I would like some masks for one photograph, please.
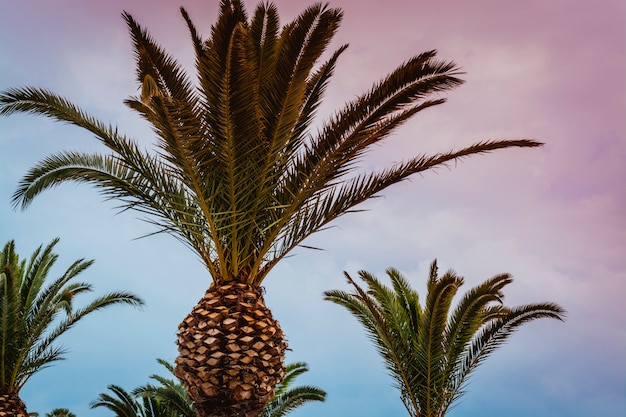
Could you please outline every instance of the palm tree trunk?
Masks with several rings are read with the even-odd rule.
[[[274,388],[283,378],[285,373],[284,354],[287,344],[279,325],[263,302],[262,289],[242,283],[229,283],[221,285],[212,284],[204,296],[179,326],[178,341],[179,356],[176,360],[175,375],[180,378],[188,392],[200,417],[233,417],[237,416],[256,417],[261,413],[265,405],[274,396]]]
[[[8,394],[0,394],[0,417],[28,417],[26,406],[20,398],[17,393],[10,393]]]

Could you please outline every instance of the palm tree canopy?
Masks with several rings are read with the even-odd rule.
[[[46,413],[46,417],[77,417],[76,414],[72,413],[69,409],[65,408],[54,408],[50,413]]]
[[[55,239],[45,247],[41,246],[34,252],[29,260],[21,259],[15,250],[15,241],[9,241],[0,253],[0,394],[18,393],[31,376],[55,362],[64,359],[65,350],[54,343],[60,336],[89,314],[115,304],[141,305],[142,301],[135,295],[125,292],[112,292],[96,298],[83,307],[76,307],[75,297],[93,290],[89,283],[71,281],[79,274],[89,267],[93,262],[80,259],[74,262],[63,275],[47,283],[46,277],[59,256],[52,251],[59,240]]]
[[[391,288],[366,271],[360,271],[359,276],[368,287],[364,290],[345,272],[346,278],[356,291],[352,293],[337,290],[325,292],[325,298],[345,307],[361,323],[383,359],[388,370],[400,390],[403,403],[412,417],[444,417],[451,404],[463,394],[468,377],[493,351],[499,347],[523,324],[544,317],[564,320],[565,312],[559,305],[547,302],[511,307],[503,305],[503,288],[512,282],[510,274],[501,274],[493,277],[466,292],[453,309],[453,299],[464,280],[452,270],[439,277],[436,261],[431,264],[426,299],[421,303],[418,294],[397,269],[389,268],[387,272],[392,284]]]
[[[13,197],[14,205],[27,207],[36,195],[63,182],[85,182],[97,186],[106,197],[122,201],[122,207],[144,212],[160,231],[174,234],[199,255],[215,282],[236,281],[259,285],[273,266],[304,239],[389,186],[412,175],[459,158],[509,147],[535,147],[542,144],[533,140],[493,140],[481,142],[459,150],[417,156],[379,172],[360,172],[359,162],[368,149],[382,141],[412,117],[426,109],[446,102],[438,94],[461,85],[460,70],[455,63],[436,59],[436,51],[426,51],[407,60],[363,94],[350,101],[327,120],[314,125],[316,114],[338,59],[348,46],[341,46],[320,63],[342,20],[342,11],[320,4],[310,6],[291,22],[281,27],[276,7],[270,3],[259,4],[250,18],[239,0],[221,0],[219,16],[208,38],[202,38],[185,10],[181,8],[195,49],[197,82],[193,83],[179,64],[128,13],[124,13],[134,47],[137,80],[141,94],[124,102],[151,124],[157,137],[156,152],[148,152],[110,126],[85,113],[69,100],[40,87],[13,88],[0,93],[0,115],[31,113],[80,126],[93,134],[111,153],[104,154],[63,151],[43,159],[25,175]]]

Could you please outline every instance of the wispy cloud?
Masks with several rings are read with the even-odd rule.
[[[566,323],[535,323],[526,328],[479,370],[464,400],[450,415],[564,416],[623,415],[626,410],[626,352],[624,295],[626,290],[626,121],[626,60],[624,53],[626,6],[622,1],[466,1],[438,2],[339,0],[330,3],[346,11],[336,46],[346,42],[352,44],[342,58],[320,115],[327,115],[364,90],[411,55],[436,47],[443,59],[455,60],[466,72],[467,84],[449,94],[449,102],[418,117],[363,161],[363,167],[376,169],[420,153],[459,148],[481,139],[531,137],[547,142],[543,149],[511,150],[474,158],[399,185],[363,207],[369,210],[342,218],[333,228],[313,236],[307,243],[325,251],[298,250],[272,273],[267,282],[267,301],[283,325],[292,348],[289,359],[308,361],[312,369],[303,379],[329,392],[327,403],[304,407],[297,415],[401,415],[405,412],[372,346],[353,318],[321,299],[323,290],[345,287],[342,272],[366,269],[381,275],[389,265],[400,269],[422,290],[427,266],[433,257],[466,277],[469,286],[499,272],[510,272],[517,278],[507,297],[512,304],[552,299],[569,311]],[[27,256],[37,246],[59,235],[60,266],[82,257],[97,259],[87,277],[99,291],[128,288],[147,300],[144,311],[108,311],[74,328],[63,341],[72,350],[68,360],[36,376],[22,393],[31,411],[45,412],[63,406],[82,416],[105,416],[101,410],[89,410],[88,404],[112,382],[131,389],[159,370],[154,358],[174,359],[176,326],[209,285],[209,278],[193,254],[168,235],[133,240],[153,230],[129,212],[114,216],[114,202],[103,203],[93,188],[65,186],[41,196],[27,211],[12,211],[9,201],[19,179],[39,158],[64,148],[100,149],[94,140],[77,129],[26,116],[0,118],[0,229],[3,240],[16,239],[19,252]],[[27,84],[51,88],[149,145],[150,129],[122,106],[122,100],[136,91],[130,44],[120,13],[126,8],[191,71],[194,55],[177,4],[168,1],[96,2],[57,1],[53,2],[0,2],[0,89]],[[217,2],[181,1],[206,34],[216,15]],[[284,23],[301,11],[306,3],[277,0]]]

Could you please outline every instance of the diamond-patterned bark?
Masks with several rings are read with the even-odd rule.
[[[18,395],[14,393],[9,394],[0,394],[0,417],[29,417],[25,405]]]
[[[195,405],[200,417],[257,416],[274,394],[274,389],[284,376],[284,352],[287,346],[279,325],[265,305],[260,288],[240,283],[233,283],[219,286],[212,285],[201,300],[179,326],[178,343],[179,356],[176,360],[175,374],[181,379]]]

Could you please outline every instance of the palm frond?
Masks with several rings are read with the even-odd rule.
[[[106,408],[114,412],[117,417],[148,417],[143,414],[139,405],[134,399],[131,394],[119,386],[111,384],[106,387],[116,396],[109,395],[105,393],[101,393],[98,400],[91,402],[90,406],[92,409],[100,407]]]
[[[175,59],[168,55],[154,40],[148,33],[129,13],[125,12],[122,15],[128,26],[134,49],[135,57],[137,64],[136,72],[138,84],[142,86],[147,75],[158,84],[159,90],[176,100],[187,102],[194,102],[194,91],[185,73]]]
[[[326,396],[326,392],[316,387],[306,385],[293,388],[274,397],[266,406],[261,416],[266,417],[282,417],[294,410],[309,402],[316,401],[325,401]]]
[[[563,321],[565,317],[565,310],[557,304],[548,302],[546,303],[530,304],[512,308],[503,309],[499,313],[483,326],[474,335],[470,344],[465,352],[464,359],[459,375],[464,379],[481,363],[500,346],[504,344],[511,335],[522,325],[538,318],[551,318]],[[459,384],[464,381],[459,381]]]
[[[178,379],[169,378],[154,374],[149,377],[160,385],[146,384],[135,389],[131,392],[134,396],[156,400],[166,409],[178,417],[197,417],[196,412],[193,408],[192,402]],[[174,367],[168,362],[158,357],[157,362],[166,368],[171,375],[174,376]]]
[[[267,240],[267,246],[271,243],[278,259],[300,244],[304,239],[339,217],[352,211],[357,205],[377,196],[386,188],[396,183],[400,182],[417,173],[443,166],[452,161],[462,159],[471,155],[484,153],[510,147],[534,147],[542,145],[534,140],[518,140],[512,141],[502,140],[477,143],[469,147],[447,153],[427,156],[420,156],[379,173],[375,173],[354,177],[342,183],[331,184],[315,193],[307,200],[298,204],[297,211],[291,212],[287,209],[276,229],[277,238]],[[288,218],[287,213],[291,213]]]
[[[510,274],[501,274],[489,279],[467,291],[448,318],[444,341],[447,358],[447,374],[451,374],[455,367],[459,366],[465,352],[472,338],[483,325],[493,319],[493,313],[500,314],[504,296],[502,290],[506,285],[510,284],[513,280]]]
[[[385,363],[390,375],[396,382],[399,389],[404,393],[403,402],[410,412],[419,410],[419,405],[415,400],[416,396],[413,392],[413,386],[410,382],[413,378],[409,371],[407,359],[407,355],[410,351],[410,346],[407,346],[406,340],[393,331],[390,324],[394,319],[385,316],[379,300],[365,291],[352,279],[348,273],[344,272],[345,276],[354,289],[355,293],[349,293],[342,291],[328,291],[324,292],[325,299],[343,306],[349,310],[363,326],[368,336],[375,346]],[[369,284],[379,284],[375,277],[365,271],[359,271],[359,277]]]

